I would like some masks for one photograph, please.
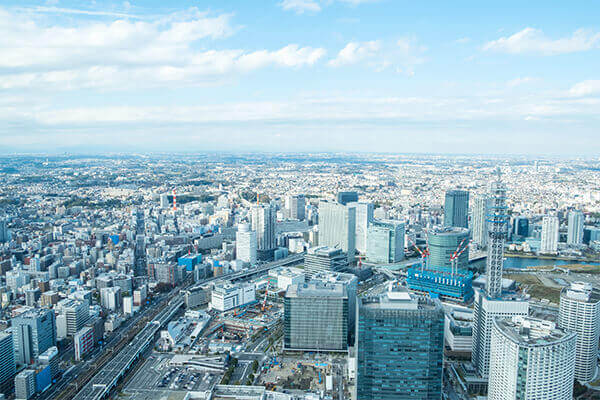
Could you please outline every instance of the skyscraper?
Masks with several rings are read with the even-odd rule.
[[[491,352],[488,400],[512,400],[516,399],[531,400],[571,400],[573,396],[573,381],[575,361],[575,350],[576,334],[557,328],[553,322],[526,317],[515,317],[511,319],[495,318],[493,325],[491,343]]]
[[[38,356],[49,348],[56,345],[56,329],[55,316],[53,310],[43,309],[31,309],[20,314],[12,319],[12,327],[14,347],[15,361],[20,364],[32,364]]]
[[[551,254],[556,254],[558,249],[559,231],[559,220],[557,216],[543,216],[542,227],[541,240],[540,253]]]
[[[13,337],[10,330],[0,331],[0,392],[8,396],[11,390],[13,383],[13,377],[16,372],[14,354]]]
[[[444,227],[442,228],[434,228],[428,232],[428,241],[430,254],[428,258],[428,267],[432,269],[439,268],[451,268],[452,266],[450,259],[460,244],[461,248],[468,245],[469,235],[469,230],[465,228],[453,227]],[[468,247],[457,259],[457,267],[464,270],[468,269],[469,251]]]
[[[404,288],[397,286],[392,288],[387,293],[376,297],[363,297],[358,300],[357,332],[356,342],[357,364],[356,399],[363,400],[441,399],[442,379],[444,336],[444,312],[439,301],[409,294]]]
[[[400,262],[404,257],[404,237],[405,231],[404,224],[397,221],[374,221],[368,228],[366,255],[367,260],[376,263],[381,263],[386,264]]]
[[[506,188],[501,179],[500,171],[498,168],[497,172],[498,176],[496,181],[490,183],[490,192],[491,202],[488,217],[488,253],[486,265],[486,274],[487,278],[486,285],[486,293],[488,297],[495,298],[500,297],[502,289],[502,274],[504,255],[504,246],[506,238],[507,220],[508,220],[506,202]]]
[[[298,284],[290,285],[286,291],[284,303],[284,348],[291,350],[326,351],[346,351],[348,344],[348,295],[346,286],[339,283],[326,283],[320,281],[304,284]]]
[[[506,194],[506,189],[501,180],[500,170],[497,169],[497,179],[490,184],[491,205],[488,217],[488,255],[486,265],[486,285],[484,289],[475,293],[474,310],[473,338],[472,361],[481,377],[487,377],[489,372],[490,349],[492,328],[494,317],[528,316],[528,302],[521,298],[502,296],[502,277],[504,246],[507,225]]]
[[[588,382],[594,378],[596,371],[598,348],[598,342],[600,334],[600,291],[593,288],[591,284],[583,282],[571,283],[570,287],[563,288],[561,292],[558,319],[558,326],[568,331],[577,333],[577,339],[575,363],[575,378],[583,382]]]
[[[300,220],[300,221],[305,219],[305,212],[306,200],[305,195],[301,194],[299,195],[289,195],[286,197],[285,204],[287,212],[289,218],[294,219]]]
[[[256,264],[257,258],[257,236],[256,232],[251,230],[250,224],[239,224],[238,229],[236,235],[236,257],[237,259],[251,264],[252,265]]]
[[[337,202],[343,205],[347,205],[349,203],[358,201],[358,193],[354,191],[342,191],[337,193]]]
[[[567,244],[572,245],[579,245],[583,243],[584,224],[585,218],[584,214],[580,211],[575,210],[569,212],[568,217],[568,225]]]
[[[459,190],[452,190],[446,192],[445,198],[444,215],[444,225],[451,227],[459,227],[468,228],[469,191]]]
[[[347,254],[348,260],[351,263],[354,259],[355,250],[356,224],[356,210],[354,207],[326,201],[319,202],[319,245],[324,246],[337,247]]]
[[[472,218],[472,222],[471,226],[473,242],[479,246],[484,248],[487,244],[488,238],[488,228],[487,217],[491,203],[488,195],[485,194],[480,196],[475,197],[473,205]]]
[[[268,251],[276,248],[276,235],[275,231],[276,219],[276,210],[270,205],[257,205],[252,207],[251,213],[252,229],[256,232],[257,242],[257,251]]]
[[[355,202],[347,204],[352,207],[355,207],[356,211],[356,249],[360,254],[365,254],[367,250],[367,233],[369,225],[374,221],[374,208],[373,203],[367,202]]]

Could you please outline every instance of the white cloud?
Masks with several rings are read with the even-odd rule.
[[[591,50],[600,46],[600,33],[582,29],[575,31],[571,36],[557,39],[550,39],[540,30],[529,27],[508,37],[503,37],[485,44],[483,49],[513,54],[529,54],[556,55]]]
[[[163,84],[202,84],[214,77],[234,73],[242,73],[269,66],[292,68],[313,65],[326,54],[323,48],[302,47],[294,43],[275,50],[260,49],[253,51],[238,49],[211,50],[206,48],[212,40],[228,37],[235,31],[229,14],[210,15],[193,8],[181,13],[170,14],[150,21],[117,18],[107,21],[92,20],[80,25],[66,26],[55,25],[45,26],[30,15],[15,14],[0,8],[0,72],[0,87],[5,89],[16,88],[51,88],[56,89],[152,87]]]
[[[594,95],[600,95],[600,80],[589,80],[581,82],[574,85],[569,91],[570,96],[579,97]]]
[[[531,77],[518,77],[507,82],[508,87],[514,87],[532,83],[538,80],[537,78]]]
[[[409,75],[413,75],[415,66],[425,61],[422,55],[425,52],[426,48],[417,44],[415,39],[411,37],[398,39],[395,43],[387,43],[379,40],[363,42],[351,42],[341,49],[335,58],[329,61],[328,65],[335,67],[360,63],[363,62],[368,66],[378,72],[389,69]]]
[[[329,61],[329,65],[334,67],[356,63],[376,56],[381,49],[381,41],[369,41],[367,42],[349,42],[344,48],[340,50],[336,58]]]
[[[283,10],[296,12],[298,14],[302,14],[305,12],[317,12],[321,11],[321,7],[317,1],[311,0],[284,0],[279,3],[279,5]]]

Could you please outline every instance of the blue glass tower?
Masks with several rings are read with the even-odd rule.
[[[409,294],[404,288],[396,287],[387,293],[378,297],[363,298],[359,300],[357,331],[357,377],[356,392],[358,400],[377,400],[440,399],[442,391],[443,351],[444,342],[444,313],[439,301]]]

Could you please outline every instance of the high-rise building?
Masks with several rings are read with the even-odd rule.
[[[367,241],[366,257],[368,261],[381,264],[396,263],[404,259],[404,237],[405,231],[404,224],[398,221],[373,221],[368,228]]]
[[[584,226],[585,218],[584,214],[580,211],[575,210],[569,212],[568,217],[568,225],[567,244],[572,245],[579,245],[583,243]]]
[[[36,392],[35,381],[35,370],[31,369],[25,369],[15,376],[15,400],[27,400],[31,398]]]
[[[89,304],[86,299],[83,301],[71,299],[63,299],[57,303],[56,308],[60,315],[64,315],[66,322],[66,336],[74,336],[90,319],[89,310]]]
[[[167,193],[163,193],[161,194],[160,195],[160,207],[164,209],[169,208],[170,204]]]
[[[251,212],[251,217],[252,230],[256,231],[257,245],[257,250],[262,251],[269,251],[276,248],[276,234],[275,230],[276,222],[276,212],[274,207],[270,205],[257,205],[252,207]]]
[[[109,287],[107,288],[102,288],[100,291],[101,302],[101,306],[109,310],[114,311],[118,311],[121,307],[121,287]]]
[[[577,339],[575,365],[575,378],[583,382],[588,382],[593,379],[596,374],[598,347],[598,343],[600,332],[600,291],[592,287],[591,283],[577,282],[561,290],[558,320],[558,326],[565,330],[577,333]]]
[[[576,334],[557,328],[553,322],[527,317],[514,317],[510,319],[494,319],[492,332],[490,370],[488,392],[488,400],[497,400],[532,399],[539,400],[571,400],[573,396],[573,383],[575,359]]]
[[[486,284],[484,289],[475,293],[474,312],[472,361],[481,377],[487,377],[489,373],[489,368],[491,337],[493,320],[497,317],[528,316],[528,302],[521,298],[515,297],[502,296],[502,276],[504,253],[504,245],[506,237],[507,222],[506,197],[506,188],[501,179],[500,169],[497,169],[497,179],[490,184],[490,193],[491,203],[488,216],[488,253],[486,265]]]
[[[342,191],[337,193],[337,202],[343,205],[346,205],[353,202],[358,202],[358,193],[354,191]]]
[[[329,284],[341,284],[345,286],[348,298],[348,329],[349,343],[354,343],[356,312],[356,303],[358,287],[358,278],[353,274],[349,273],[333,272],[328,271],[326,272],[320,272],[312,276],[310,283],[317,283],[319,282]]]
[[[452,256],[456,251],[459,246],[463,247],[467,246],[466,250],[457,258],[456,265],[459,270],[464,270],[468,269],[469,251],[468,247],[469,235],[469,230],[465,228],[455,227],[445,227],[441,228],[434,228],[428,232],[428,241],[430,254],[427,261],[429,269],[442,268],[450,268],[453,266],[450,260]]]
[[[305,212],[306,200],[305,195],[301,194],[299,195],[287,195],[285,202],[285,206],[289,218],[294,219],[301,221],[305,219]]]
[[[444,340],[444,311],[439,301],[411,295],[401,287],[394,287],[385,294],[375,297],[363,297],[358,300],[356,344],[357,363],[356,398],[360,400],[441,399],[442,389],[443,356]]]
[[[557,216],[544,216],[542,221],[541,244],[540,249],[540,253],[550,254],[554,254],[558,252],[559,229],[559,220]]]
[[[469,193],[468,191],[460,190],[451,190],[446,192],[445,196],[444,215],[444,225],[450,227],[457,227],[468,228]]]
[[[472,222],[471,226],[473,242],[479,246],[484,248],[487,244],[488,238],[488,225],[487,220],[491,203],[488,195],[485,194],[480,196],[475,197],[473,204],[472,218]]]
[[[513,240],[519,239],[523,239],[529,235],[529,222],[528,218],[521,216],[516,216],[513,220],[513,225],[512,230]]]
[[[46,309],[31,309],[12,318],[12,326],[15,360],[18,364],[32,364],[38,356],[49,348],[56,345],[56,325],[54,311]]]
[[[331,202],[321,201],[319,204],[319,245],[324,246],[337,247],[346,253],[349,263],[353,262],[355,253],[356,223],[356,209],[353,207]]]
[[[348,295],[345,285],[336,283],[313,282],[297,285],[290,285],[286,292],[284,302],[284,349],[291,350],[318,351],[346,351],[348,346]]]
[[[357,251],[362,254],[365,254],[367,250],[368,230],[369,225],[374,221],[374,207],[372,202],[354,202],[347,205],[356,208],[356,235],[355,246]]]
[[[304,268],[307,278],[309,278],[314,274],[323,271],[338,271],[348,266],[347,255],[338,248],[323,246],[313,247],[309,248],[306,255],[305,254]]]
[[[0,243],[8,242],[10,239],[10,233],[8,227],[8,222],[6,218],[0,218]]]
[[[0,331],[0,393],[5,394],[7,397],[12,390],[13,382],[13,378],[16,372],[14,353],[13,336],[10,330]]]
[[[238,230],[236,234],[236,257],[237,259],[248,263],[252,265],[256,264],[257,258],[257,236],[256,232],[250,229],[250,224],[238,224]]]
[[[75,360],[78,361],[82,360],[83,356],[93,349],[94,345],[93,327],[87,326],[78,331],[74,336],[74,346]]]
[[[492,325],[495,318],[500,317],[527,316],[529,309],[529,305],[527,301],[521,299],[491,298],[486,295],[484,290],[475,292],[474,311],[473,336],[472,361],[478,372],[481,377],[488,377],[489,371]]]

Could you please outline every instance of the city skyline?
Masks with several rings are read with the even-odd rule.
[[[5,1],[0,9],[3,36],[0,45],[8,56],[0,64],[0,85],[5,95],[0,105],[0,146],[3,152],[41,152],[168,151],[310,151],[490,154],[598,154],[600,146],[595,140],[600,90],[599,67],[600,29],[587,3],[548,7],[543,2],[506,2],[500,7],[465,1],[457,4],[401,4],[390,1],[334,0],[274,0],[257,4],[173,1],[166,7],[159,2],[51,1]]]

